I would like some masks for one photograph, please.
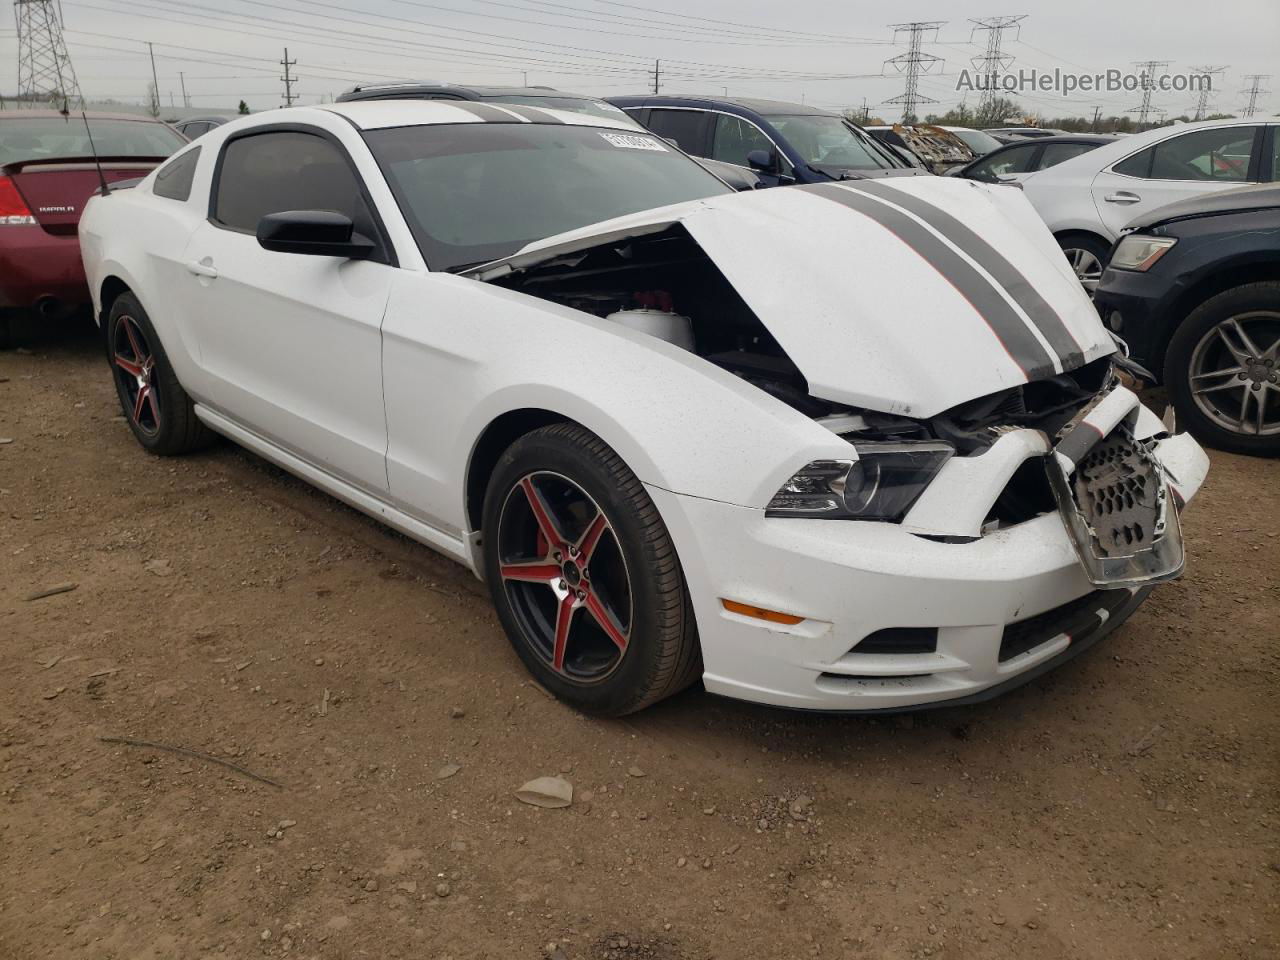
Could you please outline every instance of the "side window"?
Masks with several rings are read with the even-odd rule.
[[[213,126],[206,122],[195,122],[184,125],[180,128],[182,133],[189,139],[194,139],[208,132]]]
[[[167,163],[158,171],[152,186],[153,195],[184,202],[189,199],[195,172],[202,147],[195,147],[184,152]]]
[[[1090,151],[1094,147],[1090,144],[1076,143],[1054,143],[1045,145],[1036,169],[1043,170],[1069,159]]]
[[[721,114],[716,117],[711,158],[745,167],[749,166],[747,159],[749,153],[756,150],[763,150],[772,154],[774,150],[773,144],[761,130],[750,122],[738,117]]]
[[[1149,178],[1150,174],[1154,148],[1148,148],[1123,160],[1112,168],[1113,172],[1130,177]]]
[[[253,233],[262,217],[268,214],[293,210],[325,210],[343,213],[352,219],[356,231],[376,239],[378,233],[361,194],[360,184],[342,152],[326,138],[308,133],[277,131],[238,137],[225,146],[218,175],[213,219],[220,225],[236,230]]]
[[[662,137],[675,141],[682,150],[693,155],[705,156],[705,131],[708,115],[705,111],[695,110],[655,108],[651,110],[648,126],[650,130]]]
[[[1028,172],[1034,155],[1039,146],[1032,142],[996,152],[980,161],[970,170],[969,176],[974,178],[992,180],[1004,175]]]
[[[1225,127],[1199,130],[1174,137],[1154,146],[1150,174],[1151,179],[1176,180],[1243,182],[1247,180],[1258,127]]]

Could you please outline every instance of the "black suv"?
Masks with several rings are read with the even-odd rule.
[[[761,186],[829,182],[833,180],[924,174],[857,126],[839,115],[804,105],[779,101],[676,95],[639,95],[609,98],[610,103],[620,107],[654,133],[674,143],[691,156],[730,165],[758,177]]]
[[[1238,453],[1280,455],[1280,186],[1272,183],[1207,194],[1165,206],[1131,222],[1113,248],[1095,295],[1095,303],[1105,322],[1128,343],[1132,357],[1166,385],[1178,416],[1203,443]]]

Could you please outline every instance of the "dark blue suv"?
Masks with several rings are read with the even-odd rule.
[[[764,186],[888,176],[927,174],[908,165],[856,125],[836,114],[799,104],[766,100],[669,95],[649,95],[606,98],[652,131],[672,141],[691,156],[735,165],[752,171]]]

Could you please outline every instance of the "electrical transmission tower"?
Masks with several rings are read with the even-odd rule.
[[[1015,41],[1020,34],[1020,22],[1028,15],[1014,15],[972,19],[971,42],[974,35],[981,31],[987,31],[987,41],[985,54],[971,59],[973,65],[986,80],[986,85],[982,91],[978,108],[979,116],[987,117],[998,95],[997,79],[1000,73],[1007,70],[1015,58],[1001,52],[1002,38],[1006,30],[1015,30]]]
[[[942,58],[922,52],[922,44],[926,33],[932,33],[935,40],[938,29],[947,21],[913,22],[889,25],[894,31],[895,42],[900,32],[908,34],[908,48],[907,52],[886,60],[884,64],[892,64],[897,71],[906,75],[906,87],[902,94],[886,101],[886,104],[901,104],[903,108],[902,121],[907,124],[917,120],[916,109],[918,104],[938,102],[934,99],[920,94],[918,90],[919,77],[921,73],[927,73],[936,66],[944,62]]]
[[[1271,92],[1261,87],[1262,82],[1271,78],[1272,75],[1254,74],[1243,77],[1247,81],[1251,81],[1251,86],[1242,91],[1249,97],[1243,112],[1244,118],[1250,118],[1254,116],[1257,110],[1259,96]]]
[[[52,0],[14,0],[18,45],[18,98],[27,102],[50,102],[60,109],[70,109],[83,106],[83,100],[64,40],[59,4]]]
[[[1155,85],[1154,78],[1169,65],[1170,61],[1134,61],[1135,65],[1140,68],[1140,74],[1143,97],[1141,105],[1131,108],[1126,112],[1138,113],[1138,125],[1144,125],[1153,111],[1151,101]]]
[[[1205,65],[1192,67],[1191,71],[1196,74],[1200,74],[1208,78],[1208,83],[1199,90],[1193,119],[1197,121],[1204,119],[1209,111],[1214,77],[1219,76],[1227,69],[1226,65],[1216,66]]]
[[[289,60],[288,50],[286,46],[284,49],[284,57],[280,63],[284,70],[284,74],[280,79],[283,81],[285,89],[284,96],[284,102],[286,107],[291,106],[298,97],[292,93],[292,86],[299,78],[290,74],[290,67],[297,64],[297,60]]]

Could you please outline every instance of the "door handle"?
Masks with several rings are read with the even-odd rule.
[[[186,264],[188,271],[197,276],[213,279],[218,277],[218,270],[210,263],[202,261],[191,261]]]
[[[1109,203],[1128,204],[1139,202],[1142,198],[1138,195],[1128,191],[1121,191],[1104,196],[1104,200]]]

